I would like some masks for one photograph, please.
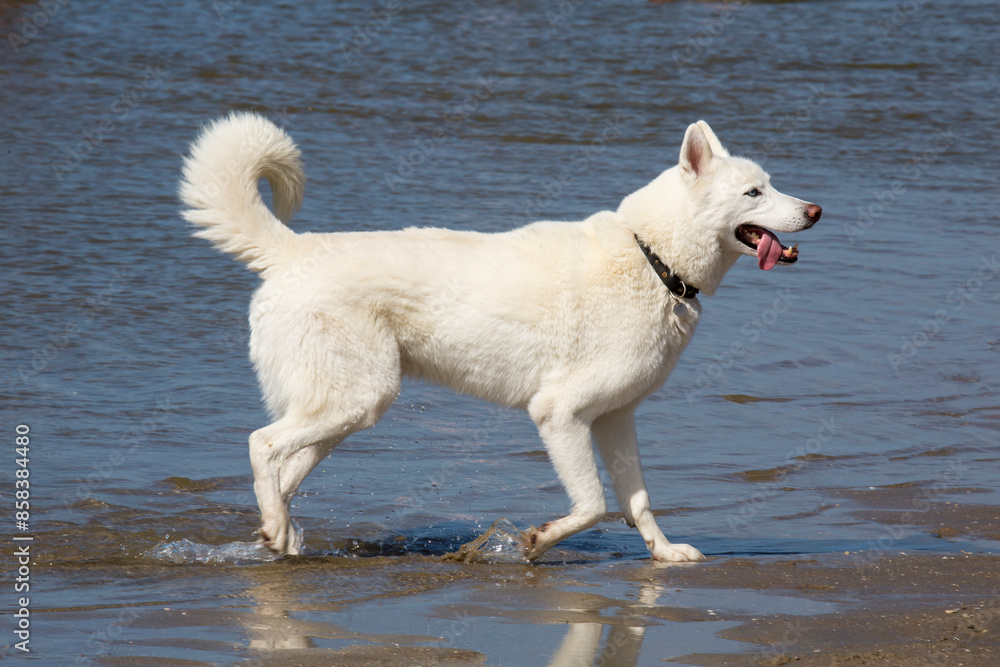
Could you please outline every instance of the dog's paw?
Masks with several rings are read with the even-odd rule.
[[[257,543],[269,550],[275,553],[282,554],[275,546],[274,539],[267,533],[263,527],[256,531],[257,537]]]
[[[532,526],[522,533],[523,547],[523,551],[525,558],[529,561],[533,561],[544,553],[551,545],[545,541],[543,535],[552,522],[546,522],[538,528]]]
[[[280,529],[272,532],[262,527],[257,531],[258,539],[258,543],[274,553],[281,555],[295,555],[300,554],[296,544],[289,539],[289,531]]]
[[[652,560],[662,562],[697,562],[706,560],[705,556],[695,548],[687,544],[669,544],[665,545],[659,545],[652,553]]]

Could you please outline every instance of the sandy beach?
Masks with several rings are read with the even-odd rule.
[[[1000,556],[962,552],[914,553],[878,549],[800,557],[715,557],[700,565],[664,565],[641,559],[594,560],[588,554],[562,551],[536,566],[509,562],[459,562],[440,556],[294,557],[256,566],[92,567],[53,566],[44,576],[130,581],[137,585],[170,577],[181,592],[210,578],[233,591],[228,604],[204,608],[180,594],[177,603],[50,609],[45,619],[56,625],[83,617],[111,619],[116,635],[93,661],[105,665],[205,665],[217,663],[156,657],[165,648],[220,651],[226,642],[196,638],[203,633],[242,638],[224,650],[249,664],[274,666],[519,665],[632,667],[653,664],[773,666],[784,665],[994,666],[1000,653]],[[996,537],[998,519],[989,507],[942,504],[923,513],[923,525],[906,528],[932,534],[950,526],[979,545]],[[682,652],[684,646],[718,646],[722,650]]]

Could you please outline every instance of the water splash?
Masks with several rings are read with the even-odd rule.
[[[175,542],[170,542],[145,552],[146,556],[159,560],[166,560],[177,564],[196,562],[207,564],[232,564],[270,562],[281,557],[257,542],[233,542],[221,545],[209,545],[197,543],[187,539],[183,539]]]
[[[465,562],[514,563],[525,563],[523,533],[511,522],[505,518],[500,518],[482,535],[474,540],[460,547],[458,551],[442,556],[446,560]]]

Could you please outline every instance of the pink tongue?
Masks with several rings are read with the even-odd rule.
[[[757,255],[759,262],[759,267],[763,270],[769,270],[775,266],[782,253],[782,247],[776,236],[768,230],[761,229],[761,238],[757,246]]]

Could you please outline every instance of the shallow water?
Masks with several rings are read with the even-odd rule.
[[[271,563],[250,544],[257,519],[245,439],[266,420],[246,353],[245,313],[255,278],[187,233],[175,195],[181,156],[203,122],[232,108],[257,108],[285,126],[301,146],[310,183],[295,229],[333,231],[433,225],[495,232],[538,218],[579,219],[618,202],[674,162],[686,124],[705,117],[732,151],[763,161],[778,189],[824,206],[822,223],[801,235],[798,265],[765,273],[743,260],[705,306],[701,327],[668,384],[641,408],[638,423],[650,493],[666,534],[719,558],[852,552],[997,550],[997,543],[965,537],[939,538],[915,526],[928,501],[1000,503],[998,330],[1000,137],[1000,19],[994,2],[912,3],[830,2],[714,3],[304,3],[269,6],[181,2],[68,4],[49,17],[35,4],[0,2],[0,91],[4,112],[0,166],[3,428],[31,428],[34,658],[56,663],[142,664],[155,658],[220,664],[251,658],[285,664],[272,649],[332,651],[358,645],[423,647],[403,662],[461,659],[508,665],[558,664],[561,647],[581,653],[564,664],[649,664],[694,651],[741,651],[741,644],[721,639],[707,609],[825,611],[808,602],[759,593],[672,591],[669,572],[649,565],[642,539],[611,514],[599,528],[569,539],[540,566],[439,564],[437,558],[482,533],[501,515],[522,529],[565,512],[567,501],[527,417],[423,384],[409,384],[381,424],[350,439],[308,478],[293,506],[311,556]],[[915,519],[891,528],[862,513],[888,504]],[[2,493],[12,493],[16,463],[11,452]],[[354,51],[350,42],[367,28],[369,40]]]

